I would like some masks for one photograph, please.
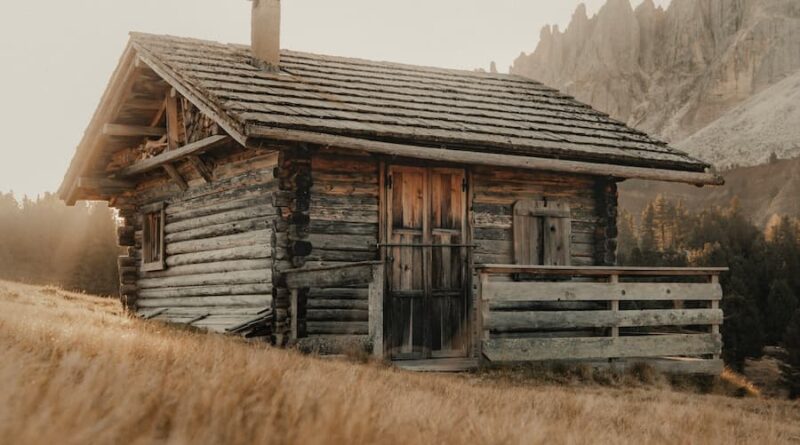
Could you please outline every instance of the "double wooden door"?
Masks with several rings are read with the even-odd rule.
[[[384,244],[388,280],[387,323],[387,349],[394,360],[451,357],[464,357],[468,350],[469,337],[467,296],[469,288],[468,263],[466,179],[464,170],[458,169],[400,166],[391,166],[388,171],[384,201],[386,212],[386,235]]]

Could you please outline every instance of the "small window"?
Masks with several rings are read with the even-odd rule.
[[[143,218],[142,259],[142,271],[156,271],[165,269],[164,229],[165,219],[164,203],[158,203],[142,208]]]
[[[569,205],[565,203],[542,201],[525,200],[515,203],[513,213],[514,257],[515,263],[521,265],[543,265],[566,266],[570,265],[571,255],[571,218]]]

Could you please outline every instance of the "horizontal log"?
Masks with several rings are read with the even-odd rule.
[[[716,283],[604,283],[560,282],[508,282],[486,281],[481,284],[481,299],[488,301],[593,301],[616,300],[624,301],[645,300],[653,301],[666,300],[688,301],[693,300],[720,300],[722,296],[722,287]]]
[[[168,268],[178,266],[226,261],[249,259],[259,259],[270,258],[271,254],[271,250],[268,246],[258,245],[253,246],[244,246],[190,253],[172,255],[167,257],[166,262]]]
[[[308,296],[310,302],[313,299],[332,299],[336,300],[341,299],[362,299],[366,301],[368,297],[368,290],[365,284],[365,288],[310,288]]]
[[[137,303],[140,308],[204,308],[210,311],[214,308],[248,307],[260,310],[271,305],[272,295],[230,295],[228,296],[215,296],[199,297],[185,296],[173,298],[140,298]]]
[[[182,159],[191,155],[197,155],[223,145],[229,144],[232,140],[229,136],[211,136],[211,137],[192,143],[174,150],[167,151],[154,157],[145,160],[139,161],[128,167],[122,169],[116,172],[114,176],[122,178],[134,176],[154,170],[162,166]]]
[[[140,279],[137,283],[140,289],[161,288],[193,286],[202,286],[226,284],[257,283],[270,283],[272,270],[254,270],[252,271],[244,271],[206,274],[175,277]]]
[[[368,310],[346,309],[328,309],[308,308],[306,318],[308,322],[317,321],[340,321],[344,322],[353,321],[368,321]]]
[[[165,207],[165,212],[167,216],[167,223],[172,223],[187,219],[189,219],[221,213],[228,211],[241,209],[261,205],[271,205],[272,199],[268,190],[263,190],[263,184],[255,189],[239,189],[225,193],[221,193],[200,199],[171,203]]]
[[[308,241],[311,242],[315,249],[320,249],[346,251],[368,251],[372,252],[377,250],[377,235],[339,235],[317,234],[313,233],[308,236]]]
[[[697,172],[607,164],[503,154],[432,148],[367,140],[342,136],[287,129],[268,128],[263,126],[250,126],[247,133],[257,137],[285,141],[303,142],[345,148],[386,155],[455,163],[501,166],[522,169],[538,170],[621,178],[654,180],[686,183],[696,185],[723,185],[724,179],[712,172]]]
[[[175,233],[171,233],[165,236],[165,241],[169,243],[185,241],[196,239],[203,239],[250,232],[267,229],[271,227],[270,222],[265,218],[254,218],[245,220],[213,225]]]
[[[163,137],[166,133],[166,128],[116,124],[105,124],[103,128],[103,135],[114,137]]]
[[[310,321],[306,323],[306,331],[308,335],[368,335],[368,322],[312,322]]]
[[[514,331],[562,329],[581,328],[629,327],[706,325],[723,323],[723,310],[715,309],[683,309],[681,310],[582,311],[530,312],[490,312],[488,319],[484,321],[484,326],[492,331],[505,332]]]
[[[157,298],[173,298],[196,297],[226,296],[247,295],[266,295],[272,292],[272,283],[251,283],[249,284],[219,285],[180,287],[143,289],[139,291],[139,297],[152,299]]]
[[[329,221],[311,220],[309,226],[309,232],[313,233],[331,235],[365,235],[377,239],[378,233],[378,224],[368,223],[346,223]]]
[[[165,233],[169,234],[201,228],[214,225],[256,218],[276,215],[276,211],[271,205],[263,204],[262,205],[199,217],[194,218],[173,223],[168,222],[165,226]]]
[[[353,299],[323,299],[309,298],[306,303],[309,310],[314,309],[338,309],[361,310],[365,311],[369,309],[369,303],[367,300]]]
[[[227,249],[237,247],[247,247],[259,245],[268,250],[271,243],[271,230],[262,230],[248,233],[196,240],[186,241],[174,243],[168,243],[166,247],[166,251],[168,255],[175,255],[179,254],[200,252],[214,250]]]
[[[483,264],[475,267],[480,272],[491,274],[502,274],[521,273],[548,276],[574,276],[609,277],[613,275],[623,276],[651,276],[674,277],[712,276],[726,272],[730,269],[723,267],[702,267],[686,268],[664,267],[608,267],[604,266],[590,267],[556,266],[530,266],[507,264]]]
[[[241,260],[218,262],[171,267],[161,271],[149,272],[143,272],[141,276],[149,278],[174,277],[213,273],[233,272],[251,270],[271,270],[272,262],[268,259],[250,259],[246,260]]]
[[[376,267],[376,263],[368,262],[366,263],[356,263],[339,265],[332,267],[309,269],[300,269],[290,270],[285,272],[286,281],[288,288],[319,288],[343,286],[358,284],[368,284],[372,279],[372,273],[373,267]]]
[[[316,248],[312,244],[312,251],[306,258],[307,261],[314,262],[356,262],[371,261],[376,260],[379,256],[377,251],[352,251],[330,250]]]
[[[637,358],[690,355],[720,354],[722,345],[720,334],[671,334],[662,335],[623,337],[600,337],[596,338],[586,337],[542,339],[491,339],[483,341],[483,353],[491,362],[521,362],[555,360],[575,360],[621,358]]]

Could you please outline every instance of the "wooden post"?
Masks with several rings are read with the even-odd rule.
[[[372,276],[372,280],[369,286],[369,334],[372,344],[372,352],[374,357],[380,359],[384,359],[384,342],[383,338],[384,330],[384,278],[385,268],[384,264],[373,265]]]
[[[488,324],[487,322],[490,316],[490,306],[489,301],[485,300],[483,290],[489,279],[489,274],[481,272],[479,275],[478,285],[479,283],[478,293],[479,297],[478,300],[480,317],[478,317],[479,328],[482,332],[482,338],[478,341],[482,342],[490,339],[490,330],[486,327]],[[482,351],[482,346],[480,346],[478,351]]]
[[[711,333],[716,335],[720,334],[720,328],[719,324],[711,324]],[[711,274],[710,280],[712,284],[719,284],[719,275]],[[719,309],[720,304],[719,300],[711,300],[711,309]],[[714,354],[712,358],[716,360],[720,359],[720,354]]]
[[[610,300],[610,310],[615,313],[619,311],[619,300]],[[619,337],[619,328],[616,324],[611,327],[611,337]],[[619,283],[619,275],[615,274],[610,276],[610,283]]]
[[[290,315],[291,319],[290,324],[290,344],[294,344],[297,342],[299,330],[298,326],[299,294],[299,289],[293,288],[290,292]]]

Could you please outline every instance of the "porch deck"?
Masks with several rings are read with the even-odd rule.
[[[719,306],[723,295],[718,277],[726,268],[647,268],[481,265],[474,268],[476,279],[469,318],[471,346],[467,359],[482,365],[542,362],[576,362],[599,366],[621,368],[643,362],[672,373],[719,374],[722,370],[722,343],[719,328],[723,321],[723,313]],[[313,269],[299,269],[287,272],[287,284],[292,290],[290,342],[298,342],[298,314],[304,289],[369,284],[369,334],[366,344],[372,345],[374,357],[387,358],[384,346],[384,266],[380,261]],[[415,366],[427,369],[426,362],[417,362]]]

